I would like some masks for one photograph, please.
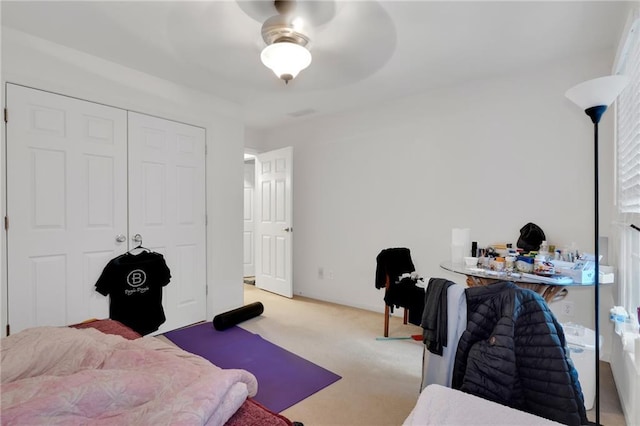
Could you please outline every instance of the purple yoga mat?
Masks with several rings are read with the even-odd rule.
[[[274,412],[280,412],[342,378],[341,377],[284,349],[265,340],[260,336],[235,326],[223,331],[216,331],[210,322],[208,322],[165,333],[164,336],[186,351],[199,355],[222,368],[245,369],[256,376],[258,383],[258,392],[254,399]]]

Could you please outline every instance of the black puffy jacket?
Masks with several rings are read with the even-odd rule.
[[[452,382],[452,387],[501,404],[569,425],[587,424],[583,397],[576,370],[567,353],[564,332],[542,297],[533,291],[520,288],[510,282],[500,282],[494,284],[466,289],[467,307],[467,328],[461,337],[456,354]]]

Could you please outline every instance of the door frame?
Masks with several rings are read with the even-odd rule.
[[[255,187],[256,183],[255,164],[256,157],[259,153],[259,151],[253,148],[244,147],[244,155],[243,166],[246,166],[247,161],[253,161],[254,169],[254,183],[252,205],[252,213],[254,220],[254,236],[255,234],[255,228],[256,194]],[[254,279],[256,274],[255,267],[256,251],[255,238],[253,238],[252,244],[251,255],[253,256],[254,268]],[[243,238],[243,253],[246,248],[244,245],[244,235]],[[245,277],[244,270],[244,264],[243,267],[243,278]],[[243,204],[243,210],[244,208],[244,202]]]

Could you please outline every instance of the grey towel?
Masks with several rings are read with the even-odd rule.
[[[447,347],[447,288],[455,283],[448,280],[440,278],[431,278],[427,287],[425,297],[425,304],[423,312],[421,327],[423,328],[423,341],[429,351],[434,354],[442,356],[443,352],[443,347]]]

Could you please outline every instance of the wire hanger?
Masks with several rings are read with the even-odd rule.
[[[142,246],[142,236],[139,234],[135,234],[133,238],[133,240],[138,242],[138,245],[127,252],[130,254],[134,254],[133,252],[138,249],[142,250],[141,253],[144,252],[153,252],[152,250]]]

